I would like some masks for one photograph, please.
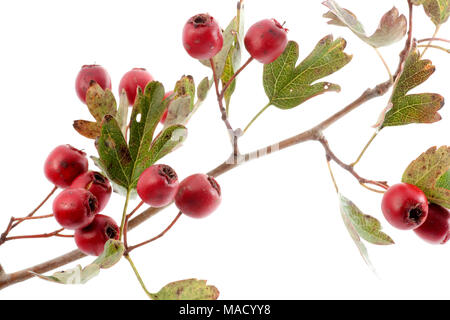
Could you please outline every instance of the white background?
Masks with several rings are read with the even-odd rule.
[[[222,299],[405,298],[450,298],[450,246],[429,246],[412,233],[395,230],[384,221],[380,209],[381,196],[363,189],[348,173],[335,166],[336,177],[343,193],[357,204],[363,211],[380,219],[386,232],[394,238],[396,245],[389,247],[367,246],[379,277],[374,276],[364,263],[341,221],[336,196],[328,174],[322,146],[309,142],[245,165],[219,178],[223,193],[221,208],[207,219],[195,220],[185,217],[162,239],[132,254],[150,290],[155,291],[170,281],[194,277],[208,280],[220,289]],[[181,45],[181,31],[186,20],[198,12],[210,12],[224,28],[235,13],[235,1],[198,0],[194,1],[2,1],[0,5],[0,69],[2,154],[0,158],[1,176],[1,202],[0,225],[3,231],[11,215],[24,217],[53,187],[44,177],[42,167],[47,154],[57,145],[69,143],[93,155],[97,154],[92,142],[78,135],[72,128],[72,120],[91,119],[87,109],[76,97],[74,85],[76,75],[82,64],[98,63],[110,70],[115,94],[122,74],[134,67],[145,67],[169,89],[184,74],[192,74],[198,82],[210,71],[188,56]],[[387,79],[386,72],[374,51],[346,29],[327,25],[321,15],[327,11],[320,1],[248,0],[246,4],[246,26],[264,18],[276,18],[290,29],[289,38],[299,42],[301,58],[305,57],[322,37],[330,33],[348,39],[348,52],[354,55],[353,62],[327,79],[342,85],[342,92],[319,96],[295,109],[284,111],[271,107],[241,140],[241,150],[248,151],[278,141],[307,129],[351,102],[366,89]],[[448,144],[449,111],[445,107],[441,112],[444,120],[434,125],[413,125],[385,129],[376,140],[357,169],[362,176],[397,183],[409,163],[430,146]],[[228,137],[212,93],[189,124],[189,137],[184,147],[163,160],[176,169],[181,178],[197,172],[206,172],[222,162],[230,152]],[[62,286],[34,279],[0,291],[0,299],[142,299],[146,298],[125,260],[83,286]],[[389,99],[387,95],[367,103],[325,132],[335,152],[346,162],[352,162],[374,131],[371,127]],[[9,242],[0,248],[0,261],[8,273],[42,262],[75,248],[72,239],[47,239],[43,240]],[[240,79],[231,110],[231,123],[241,128],[267,102],[262,85],[262,65],[253,62]],[[340,4],[356,13],[370,33],[375,29],[382,14],[396,4],[402,13],[407,13],[406,1],[380,1],[376,2],[341,0]],[[414,92],[432,91],[448,96],[449,55],[430,49],[426,55],[438,66],[435,75]],[[134,243],[157,234],[169,223],[177,211],[173,206],[130,234],[130,241]],[[415,12],[415,38],[430,37],[435,27],[418,7]],[[51,231],[57,228],[56,222],[50,221],[24,224],[13,233],[21,234]],[[403,42],[381,50],[392,69],[396,68]],[[123,199],[116,194],[105,212],[120,221]],[[450,38],[449,26],[444,24],[440,36]],[[51,214],[51,201],[39,214]],[[88,264],[93,258],[86,258],[79,263]]]

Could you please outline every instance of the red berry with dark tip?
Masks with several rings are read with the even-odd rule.
[[[113,239],[118,240],[119,238],[120,230],[118,226],[115,221],[111,218],[105,215],[97,214],[91,224],[84,228],[75,231],[75,241],[79,249],[84,253],[90,255],[98,256],[102,254],[104,250],[105,245],[108,240]]]
[[[70,186],[74,179],[88,170],[88,161],[85,153],[69,145],[60,145],[53,150],[46,159],[44,166],[44,172],[48,180],[58,187],[63,188]]]
[[[109,180],[99,172],[89,171],[78,176],[71,184],[71,188],[82,188],[87,190],[93,194],[96,198],[98,202],[98,208],[97,212],[101,212],[106,206],[111,196],[112,190]]]
[[[247,32],[244,39],[244,43],[247,50],[253,58],[264,64],[270,63],[276,60],[284,51],[288,43],[287,34],[287,29],[283,28],[283,26],[274,19],[266,19],[258,22],[251,26]]]
[[[86,227],[93,221],[98,208],[98,202],[94,195],[85,189],[79,188],[68,188],[70,189],[63,190],[55,199],[53,203],[53,214],[58,223],[64,228],[73,230]]]
[[[179,184],[176,172],[169,166],[161,164],[154,165],[146,169],[141,175],[137,184],[137,192],[142,201],[154,207],[162,207],[167,205],[172,202],[178,189]]]
[[[445,244],[449,240],[450,234],[450,214],[449,210],[439,205],[430,203],[428,209],[428,216],[424,223],[419,227],[413,230],[417,235],[424,240],[432,244]]]
[[[160,121],[161,124],[164,124],[168,114],[169,104],[168,105],[161,118]],[[163,99],[163,101],[169,97],[175,92],[172,91],[170,91],[166,93]]]
[[[98,83],[102,89],[111,89],[111,80],[110,76],[106,70],[102,66],[98,65],[84,65],[79,72],[76,79],[76,85],[75,83],[76,92],[80,100],[84,103],[86,102],[86,93],[89,88],[92,80]]]
[[[211,59],[218,53],[219,53],[223,46],[223,37],[221,29],[219,25],[213,17],[208,14],[199,14],[190,18],[184,26],[182,38],[184,48],[190,56],[196,59]]]
[[[189,216],[195,218],[202,218],[207,216],[217,209],[221,201],[221,190],[219,185],[214,178],[204,174],[195,174],[188,177],[181,182],[175,200],[176,205],[180,211]]]
[[[134,105],[137,92],[137,88],[140,87],[144,91],[148,83],[153,81],[152,75],[144,68],[133,68],[133,69],[124,74],[120,82],[119,87],[119,94],[121,94],[123,89],[125,91],[130,105]]]
[[[390,187],[383,196],[382,203],[382,211],[387,221],[393,226],[399,229],[405,230],[409,230],[417,228],[423,224],[427,218],[428,212],[428,201],[422,190],[413,185],[405,183],[400,183]]]

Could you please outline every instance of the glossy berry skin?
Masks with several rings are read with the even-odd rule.
[[[382,203],[382,211],[387,221],[393,226],[402,230],[409,230],[417,228],[424,223],[427,218],[428,212],[428,201],[422,190],[413,185],[405,183],[400,183],[390,187],[383,196]]]
[[[450,234],[450,214],[449,210],[439,205],[430,203],[428,209],[428,216],[424,223],[419,227],[413,230],[417,235],[424,240],[432,244],[445,244],[449,240]]]
[[[86,190],[81,188],[69,188],[62,191],[55,199],[53,203],[53,213],[56,220],[63,228],[73,230],[86,227],[92,222],[97,212],[98,204],[97,200],[93,194]]]
[[[119,238],[120,230],[118,226],[115,221],[111,218],[105,215],[97,214],[91,224],[84,228],[75,231],[75,241],[79,249],[85,254],[90,255],[98,256],[103,253],[105,244],[108,240],[113,239],[118,240]]]
[[[137,184],[137,192],[143,202],[153,207],[162,207],[167,205],[172,202],[178,190],[179,184],[176,172],[169,166],[161,164],[154,165],[146,169],[141,175]]]
[[[186,23],[183,30],[182,39],[183,45],[188,54],[195,59],[211,59],[223,48],[223,37],[221,29],[219,25],[213,17],[207,14],[199,14],[190,18]]]
[[[161,124],[164,124],[168,114],[168,111],[169,105],[168,105],[161,118],[160,121]],[[163,99],[163,101],[165,100],[173,94],[175,93],[172,91],[170,91],[166,93]]]
[[[148,83],[153,81],[152,75],[144,68],[133,68],[133,69],[124,74],[120,82],[119,87],[119,96],[124,89],[125,91],[130,105],[134,105],[135,100],[137,93],[137,88],[140,87],[144,91]]]
[[[266,19],[258,22],[251,26],[247,32],[244,39],[244,43],[247,50],[253,58],[264,64],[270,63],[276,60],[284,51],[288,43],[287,34],[287,30],[274,19]]]
[[[111,89],[111,80],[110,76],[106,70],[106,69],[99,65],[84,65],[79,72],[76,79],[76,85],[75,83],[76,92],[80,100],[84,103],[86,102],[86,93],[90,86],[92,80],[98,83],[102,89]]]
[[[217,209],[221,201],[221,190],[219,185],[214,178],[204,174],[195,174],[188,177],[181,182],[175,200],[176,205],[180,211],[189,216],[195,218],[203,218],[209,215]]]
[[[109,180],[100,173],[92,171],[89,171],[78,176],[71,184],[71,188],[82,188],[87,190],[93,194],[96,198],[98,202],[98,207],[97,212],[103,211],[107,204],[111,196],[112,190]]]
[[[71,185],[71,184],[76,177],[88,170],[88,161],[85,153],[69,145],[60,145],[53,150],[46,159],[44,166],[44,172],[47,179],[60,188],[65,188]]]

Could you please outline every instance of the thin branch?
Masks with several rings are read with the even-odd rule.
[[[391,71],[389,67],[389,66],[384,58],[378,48],[374,47],[374,49],[378,56],[382,62],[389,76],[391,82],[393,82],[393,76]]]
[[[429,44],[427,45],[420,45],[416,47],[421,47],[425,48],[425,50],[429,48],[437,49],[447,53],[450,53],[450,49],[447,49],[443,47],[436,45]]]
[[[433,40],[430,40],[436,38],[437,35],[440,29],[440,25],[437,25],[435,29],[434,33],[429,41],[427,45],[423,51],[420,55],[420,58],[422,58],[425,54],[427,52],[428,48],[433,47],[432,44]]]
[[[417,43],[427,42],[428,41],[432,42],[435,41],[439,41],[443,42],[450,43],[450,40],[448,39],[442,38],[438,38],[435,37],[431,38],[426,38],[418,40],[417,39]]]
[[[233,82],[242,71],[254,60],[253,57],[250,57],[235,73],[225,85],[224,84],[222,90],[219,95],[219,99],[223,99],[226,92],[226,91]]]
[[[61,232],[65,229],[64,228],[60,228],[62,229],[59,229],[50,233],[39,234],[33,235],[27,235],[8,237],[4,240],[6,241],[16,240],[23,239],[30,239],[47,238],[51,237],[56,236]]]

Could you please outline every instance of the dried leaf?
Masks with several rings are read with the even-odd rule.
[[[415,0],[413,4],[419,5],[423,5],[425,12],[430,18],[435,25],[438,26],[443,24],[448,21],[450,14],[450,0]]]
[[[170,283],[165,286],[157,293],[151,295],[152,299],[157,300],[217,300],[220,294],[218,289],[214,286],[208,285],[206,280],[188,279]]]

